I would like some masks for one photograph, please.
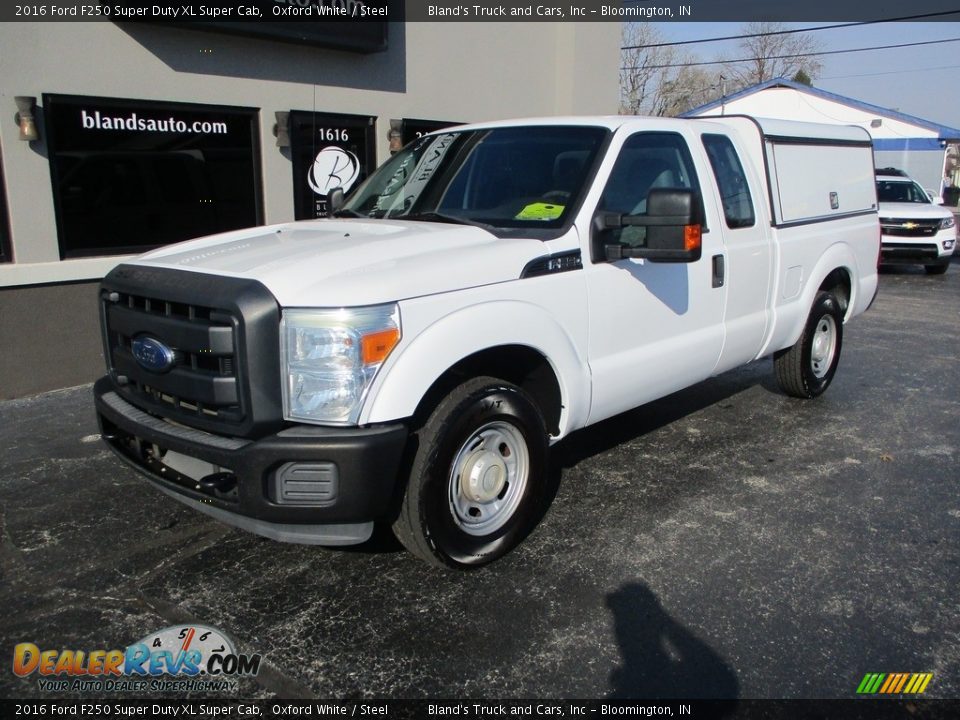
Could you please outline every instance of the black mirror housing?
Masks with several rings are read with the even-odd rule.
[[[616,244],[605,244],[604,249],[607,261],[613,261],[625,258],[646,258],[656,261],[693,262],[701,258],[701,229],[702,223],[700,198],[693,190],[658,188],[650,191],[647,200],[647,213],[643,215],[623,215],[600,213],[594,218],[595,230],[600,231],[619,227],[642,226],[647,228],[646,244],[637,248]]]
[[[327,200],[327,209],[328,215],[332,215],[342,208],[345,201],[343,188],[338,187],[333,189],[328,193]]]

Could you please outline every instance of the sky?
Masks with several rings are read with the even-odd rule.
[[[822,56],[823,69],[812,85],[828,91],[902,112],[954,128],[960,128],[960,41],[931,45]],[[822,50],[839,50],[955,38],[960,39],[960,22],[909,23],[897,22],[816,31],[812,33],[822,44]],[[656,23],[657,28],[668,41],[696,40],[738,34],[741,23],[677,23]],[[682,47],[704,61],[713,60],[722,52],[738,58],[736,41],[695,43]],[[821,26],[835,23],[784,23],[787,29]]]

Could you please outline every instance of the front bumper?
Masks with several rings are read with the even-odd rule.
[[[108,377],[100,379],[93,387],[100,431],[108,446],[122,459],[148,477],[161,490],[193,508],[232,525],[279,541],[327,545],[344,545],[364,542],[371,534],[374,520],[384,517],[389,510],[409,431],[401,424],[362,428],[334,428],[297,425],[255,441],[216,435],[168,422],[144,412],[117,395]]]
[[[905,264],[934,264],[947,263],[952,255],[956,246],[956,235],[950,230],[928,238],[919,239],[907,238],[898,236],[882,235],[881,240],[881,249],[880,264],[884,265]]]

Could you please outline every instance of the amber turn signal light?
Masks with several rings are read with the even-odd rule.
[[[361,339],[361,358],[364,365],[379,364],[385,359],[400,340],[400,331],[396,328],[388,329],[364,335]]]

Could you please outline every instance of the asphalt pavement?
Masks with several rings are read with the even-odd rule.
[[[574,435],[552,453],[557,494],[543,522],[517,551],[481,572],[463,573],[431,569],[406,553],[384,532],[359,549],[337,550],[281,544],[234,530],[184,508],[115,460],[97,437],[90,385],[0,404],[0,655],[0,698],[77,696],[77,692],[41,692],[36,674],[20,679],[9,668],[14,644],[28,641],[42,648],[119,649],[171,624],[197,623],[221,629],[245,652],[263,654],[262,672],[225,696],[354,698],[499,697],[850,698],[867,672],[933,672],[926,697],[960,698],[960,260],[937,278],[911,268],[884,273],[875,306],[846,326],[839,372],[827,394],[812,402],[788,398],[775,387],[770,360],[759,361]]]

